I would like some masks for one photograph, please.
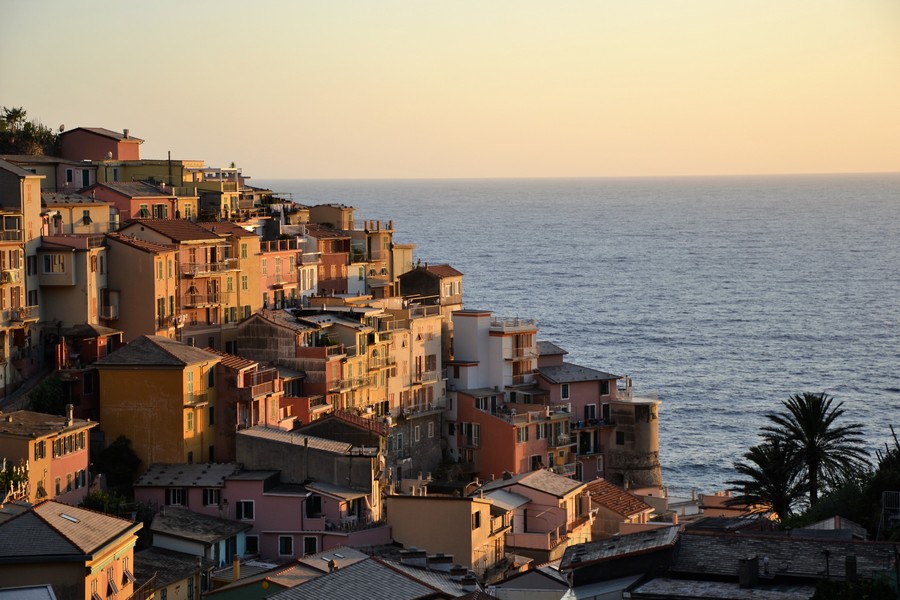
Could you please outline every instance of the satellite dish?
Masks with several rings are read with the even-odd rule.
[[[62,133],[65,129],[64,123],[59,126],[59,132]]]

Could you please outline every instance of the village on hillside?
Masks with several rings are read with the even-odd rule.
[[[463,274],[451,265],[420,262],[415,244],[394,242],[394,221],[367,219],[348,205],[305,204],[251,184],[239,166],[213,167],[200,160],[141,158],[141,139],[126,131],[79,126],[59,134],[59,155],[1,155],[0,166],[0,445],[5,489],[0,490],[0,600],[18,597],[22,587],[60,600],[330,598],[809,598],[820,580],[856,582],[894,571],[898,563],[893,544],[868,540],[865,529],[837,516],[806,529],[775,531],[765,509],[734,501],[727,491],[672,498],[662,480],[659,451],[660,399],[637,395],[629,377],[566,361],[565,340],[542,340],[537,321],[464,306]],[[109,510],[87,500],[127,497],[126,510]]]

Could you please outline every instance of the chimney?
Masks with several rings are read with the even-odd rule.
[[[240,577],[240,557],[236,553],[233,557],[233,567],[232,580],[237,581]]]
[[[129,129],[125,128],[127,129],[123,129],[123,135],[124,139],[128,139],[129,137]]]
[[[339,568],[338,564],[334,558],[333,558],[328,561],[329,574],[330,573],[332,573],[338,570]]]
[[[469,573],[461,580],[461,584],[464,590],[469,593],[477,591],[477,580],[474,574]]]
[[[65,407],[66,411],[66,428],[72,425],[74,420],[73,417],[73,405],[68,403]]]
[[[754,556],[739,560],[739,571],[738,575],[739,579],[739,587],[745,589],[755,587],[758,583],[759,571],[758,560],[758,556]]]
[[[453,555],[449,555],[440,553],[431,556],[427,556],[426,563],[429,570],[449,573],[453,563]]]
[[[420,550],[416,548],[412,548],[405,550],[401,550],[400,555],[400,560],[401,564],[414,566],[424,568],[427,566],[427,552],[424,550]]]
[[[455,564],[450,567],[449,571],[451,579],[455,581],[461,581],[468,573],[468,569],[464,566],[460,564]]]

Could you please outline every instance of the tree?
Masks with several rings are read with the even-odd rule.
[[[131,446],[131,442],[126,436],[119,436],[94,458],[92,471],[106,474],[107,482],[111,491],[126,496],[130,496],[132,484],[141,461]]]
[[[52,375],[45,379],[32,390],[29,393],[29,410],[36,412],[65,416],[66,406],[66,402],[62,382],[58,376]]]
[[[804,496],[806,491],[803,477],[803,465],[800,459],[797,446],[788,440],[774,439],[753,447],[744,455],[745,462],[734,462],[734,469],[745,478],[726,482],[736,487],[740,493],[729,501],[730,505],[741,504],[761,506],[777,514],[779,520],[783,521],[791,515],[794,505]]]
[[[771,424],[763,427],[763,435],[768,443],[779,441],[795,445],[805,469],[805,474],[810,506],[818,501],[819,493],[823,486],[833,486],[853,475],[857,471],[867,467],[867,455],[863,449],[862,424],[837,425],[836,421],[843,415],[842,402],[832,407],[833,399],[822,393],[816,394],[808,392],[794,395],[784,402],[785,412],[766,414]]]

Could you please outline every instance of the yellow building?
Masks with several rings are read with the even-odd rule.
[[[479,498],[463,498],[447,496],[417,496],[388,496],[386,500],[386,510],[394,541],[408,548],[420,548],[432,553],[453,554],[454,561],[475,571],[480,576],[503,559],[506,553],[505,537],[511,526],[511,511],[494,504],[494,500]]]
[[[0,538],[14,542],[0,545],[0,588],[38,584],[51,584],[58,600],[95,600],[99,598],[131,598],[134,591],[134,548],[142,522],[134,523],[128,520],[52,501],[46,501],[5,521],[0,524]]]
[[[160,336],[143,336],[94,363],[100,377],[100,422],[108,444],[122,435],[129,439],[144,469],[155,463],[215,462],[215,418],[216,394],[215,365],[222,359],[218,355]]]

